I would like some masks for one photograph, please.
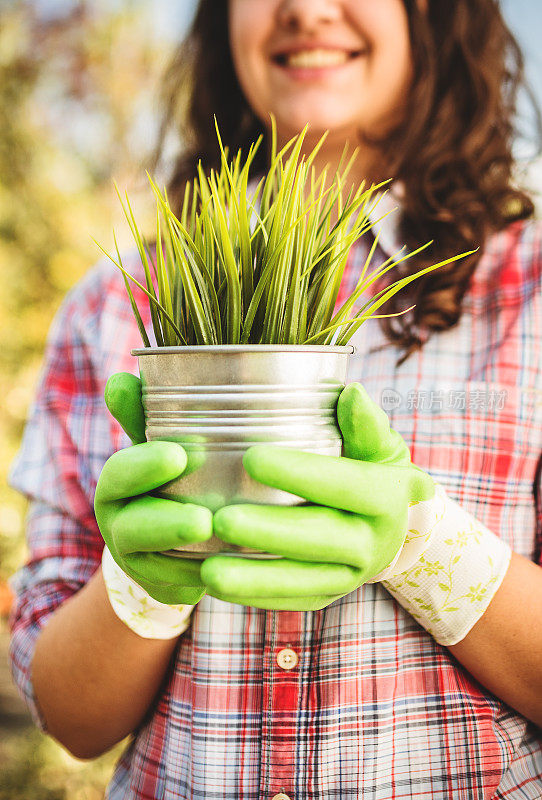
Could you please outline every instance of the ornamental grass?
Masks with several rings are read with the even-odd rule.
[[[318,176],[313,163],[325,139],[325,134],[309,154],[302,153],[307,127],[278,151],[275,123],[273,119],[270,169],[257,183],[250,171],[262,137],[252,144],[245,159],[241,150],[231,159],[217,132],[221,156],[220,168],[206,174],[199,164],[196,177],[186,184],[181,210],[175,215],[165,189],[161,191],[147,172],[157,203],[156,243],[153,247],[139,231],[127,193],[124,201],[116,188],[144,268],[145,286],[125,270],[115,236],[116,258],[103,251],[120,269],[145,348],[152,346],[130,285],[134,282],[148,298],[156,346],[241,344],[346,345],[365,320],[395,315],[378,313],[387,300],[419,277],[471,253],[457,255],[390,283],[376,293],[370,289],[383,276],[430,245],[432,241],[407,254],[405,248],[375,268],[371,267],[379,236],[374,237],[355,289],[336,311],[335,307],[351,246],[385,217],[370,222],[387,182],[346,190],[348,175],[356,155],[342,161],[333,177],[327,168]]]

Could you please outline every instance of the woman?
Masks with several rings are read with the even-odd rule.
[[[134,733],[108,789],[108,798],[413,798],[538,798],[542,793],[542,638],[539,623],[542,600],[540,479],[542,462],[541,265],[540,228],[527,222],[534,209],[528,196],[512,185],[512,116],[522,59],[494,1],[407,0],[202,0],[193,29],[169,74],[170,122],[182,107],[188,152],[177,163],[169,195],[179,198],[200,157],[208,169],[218,157],[210,118],[216,113],[225,141],[234,149],[254,139],[274,113],[281,141],[310,123],[311,137],[330,131],[319,165],[337,163],[346,141],[360,147],[353,177],[379,179],[394,175],[400,222],[382,230],[378,256],[434,239],[431,261],[479,246],[478,254],[415,283],[415,313],[377,330],[364,325],[349,379],[366,387],[344,390],[338,411],[347,453],[341,464],[379,477],[371,484],[355,483],[344,488],[365,510],[321,498],[329,486],[338,494],[338,471],[330,465],[307,509],[317,528],[329,518],[328,544],[316,541],[303,516],[303,535],[280,513],[264,531],[256,511],[160,518],[146,492],[183,471],[181,448],[142,445],[111,455],[130,442],[107,414],[101,398],[108,376],[133,369],[127,353],[140,342],[120,280],[112,267],[102,263],[71,293],[52,330],[44,377],[11,483],[34,498],[27,525],[32,559],[13,581],[19,597],[13,621],[13,671],[37,722],[80,758],[94,757],[128,734]],[[253,544],[288,556],[291,579],[277,586],[269,564],[210,558],[201,570],[142,549],[137,537],[156,533],[156,551],[172,540],[209,537],[211,526],[228,541],[250,536]],[[118,375],[108,385],[108,404],[134,444],[143,441],[138,382]],[[447,490],[446,511],[435,521],[435,533],[403,542],[406,505],[430,497],[430,477]],[[293,462],[274,464],[268,452],[246,464],[265,481],[273,470],[298,487],[303,478]],[[337,555],[355,511],[365,515],[361,562]],[[399,496],[397,465],[413,470],[416,463],[420,489]],[[361,242],[350,259],[343,290],[355,284],[368,246]],[[386,503],[388,547],[385,563],[373,557],[385,535],[378,527]],[[112,551],[100,570],[104,535]],[[455,555],[443,564],[440,557],[452,544]],[[391,412],[389,429],[377,403]]]

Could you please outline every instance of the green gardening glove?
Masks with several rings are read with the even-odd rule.
[[[128,373],[117,373],[108,380],[105,393],[106,405],[135,445],[119,451],[109,458],[101,472],[95,493],[95,512],[100,531],[111,554],[118,566],[156,600],[168,604],[196,604],[206,592],[200,578],[200,562],[166,555],[160,552],[180,545],[205,541],[212,536],[212,513],[204,507],[156,497],[149,493],[182,474],[187,464],[187,454],[179,444],[161,441],[145,443],[145,425],[141,397],[141,384],[138,378]]]
[[[332,457],[272,446],[261,445],[250,448],[245,454],[244,465],[250,476],[262,483],[304,497],[310,504],[301,506],[237,505],[221,508],[214,516],[214,533],[227,543],[257,548],[284,557],[279,560],[258,560],[219,555],[208,558],[202,565],[201,574],[209,595],[234,603],[274,610],[313,610],[323,608],[376,576],[395,558],[406,537],[409,504],[430,499],[435,495],[432,478],[411,463],[408,448],[400,436],[390,428],[387,416],[371,399],[360,384],[350,384],[340,395],[337,412],[344,443],[344,457]]]

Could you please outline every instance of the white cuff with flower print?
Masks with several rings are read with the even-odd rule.
[[[115,613],[130,629],[143,638],[154,639],[169,639],[179,636],[188,628],[190,615],[195,606],[189,605],[170,605],[159,602],[152,597],[117,565],[106,546],[102,558],[102,571],[109,599]]]
[[[392,563],[370,582],[380,581],[395,598],[441,645],[450,646],[462,640],[485,612],[499,587],[509,566],[511,555],[511,548],[449,497],[440,485],[436,483],[436,492],[432,500],[412,504],[409,510],[407,537],[403,546]]]

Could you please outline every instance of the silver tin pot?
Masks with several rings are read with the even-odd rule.
[[[142,395],[148,441],[164,440],[177,442],[185,448],[188,456],[187,468],[181,477],[164,485],[157,494],[179,501],[204,505],[214,512],[222,506],[238,503],[293,505],[305,502],[297,496],[260,484],[249,477],[243,468],[242,459],[244,453],[251,445],[263,443],[337,456],[341,453],[342,441],[336,418],[336,401],[345,384],[349,355],[354,352],[353,346],[268,345],[218,345],[148,348],[132,350],[132,355],[137,356],[142,383]],[[202,559],[218,551],[260,557],[267,555],[256,550],[229,545],[213,536],[208,542],[182,546],[169,553]]]

